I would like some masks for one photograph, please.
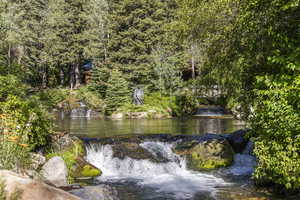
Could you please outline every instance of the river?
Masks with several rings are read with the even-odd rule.
[[[91,163],[98,167],[103,171],[103,175],[91,183],[92,185],[103,184],[107,184],[117,189],[119,200],[243,200],[277,200],[282,199],[279,197],[269,196],[256,190],[251,180],[251,174],[254,170],[255,160],[253,156],[242,154],[236,154],[233,165],[230,167],[207,172],[197,172],[187,169],[185,159],[172,152],[172,143],[154,142],[142,142],[142,147],[166,157],[169,161],[168,163],[153,163],[147,160],[136,160],[129,158],[122,160],[112,157],[112,148],[108,145],[100,145],[95,144],[87,147],[87,155],[86,159]],[[214,133],[216,134],[229,133],[245,127],[237,121],[232,119],[197,117],[166,119],[152,119],[120,120],[90,119],[81,117],[79,118],[71,118],[57,119],[57,126],[59,130],[69,131],[71,134],[81,136],[92,138],[112,137],[118,135],[143,134],[160,134],[162,133],[176,135],[180,134],[199,135],[206,133]]]

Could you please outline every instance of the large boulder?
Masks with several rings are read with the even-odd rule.
[[[50,186],[40,182],[38,182],[10,171],[5,170],[1,170],[0,172],[0,176],[3,181],[4,181],[5,185],[5,191],[8,198],[8,199],[12,199],[9,197],[15,196],[17,192],[17,195],[17,196],[19,200],[42,200],[40,199],[47,200],[80,200],[80,198],[59,189]]]
[[[187,156],[188,166],[191,169],[200,171],[203,170],[213,169],[221,167],[225,167],[231,165],[232,161],[233,161],[234,153],[231,146],[230,145],[226,140],[212,140],[210,141],[206,141],[202,143],[198,144],[192,148],[190,150]]]
[[[203,141],[193,140],[187,141],[180,143],[174,148],[174,152],[187,158],[187,165],[190,169],[198,171],[206,170],[229,166],[233,162],[234,152],[231,146],[226,139],[218,138],[219,139],[210,139]]]
[[[67,178],[68,176],[68,170],[66,165],[64,161],[61,157],[57,156],[56,156],[47,161],[46,163],[42,168],[41,173],[44,178],[48,181],[56,186],[64,186],[68,184]]]
[[[74,179],[89,178],[100,176],[102,173],[100,169],[89,163],[83,158],[86,154],[84,145],[83,141],[79,139],[76,137],[72,137],[68,135],[64,135],[64,136],[57,139],[56,138],[56,143],[53,149],[54,149],[55,152],[51,155],[49,156],[58,155],[56,156],[61,156],[62,158],[65,162],[67,166],[68,176],[69,181],[72,182]]]
[[[118,194],[116,190],[106,185],[99,185],[95,186],[88,186],[81,189],[72,190],[71,193],[85,200],[116,200],[120,199],[117,196]]]

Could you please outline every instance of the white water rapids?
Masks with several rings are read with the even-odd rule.
[[[111,146],[109,145],[92,144],[87,147],[87,161],[94,165],[102,170],[103,174],[99,179],[102,181],[109,180],[114,180],[135,179],[139,185],[154,188],[158,192],[172,193],[174,198],[179,199],[191,199],[197,192],[208,192],[213,195],[219,186],[229,185],[222,178],[218,178],[212,175],[193,171],[187,169],[186,162],[184,158],[177,155],[172,152],[172,144],[159,142],[145,142],[139,145],[156,155],[159,154],[170,161],[166,163],[155,163],[148,160],[137,160],[126,157],[126,158],[122,160],[113,157],[113,152]]]

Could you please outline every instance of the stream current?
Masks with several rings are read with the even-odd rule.
[[[241,154],[236,154],[233,165],[229,167],[207,172],[199,172],[193,171],[187,168],[185,158],[175,154],[172,150],[174,144],[170,142],[146,141],[139,145],[151,152],[155,156],[165,157],[169,162],[157,163],[146,160],[137,160],[130,158],[121,159],[113,157],[113,153],[111,145],[105,145],[98,143],[91,143],[86,145],[87,155],[86,159],[92,164],[96,166],[102,170],[103,174],[92,183],[92,185],[105,184],[116,188],[119,200],[243,200],[277,200],[282,199],[275,197],[266,195],[256,191],[250,177],[253,172],[256,161],[247,151]],[[71,134],[91,138],[112,137],[118,135],[143,134],[157,134],[164,133],[176,135],[180,134],[195,135],[201,135],[208,132],[217,134],[228,133],[244,127],[231,119],[192,118],[178,119],[152,120],[125,120],[117,121],[97,119],[77,118],[71,119],[70,118],[58,119],[57,123],[59,130],[69,131]]]

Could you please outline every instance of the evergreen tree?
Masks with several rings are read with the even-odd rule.
[[[165,25],[172,21],[174,17],[176,6],[175,2],[172,0],[165,1],[157,0],[131,0],[125,1],[115,0],[109,2],[110,6],[109,15],[110,24],[109,28],[110,32],[110,36],[108,42],[108,52],[109,62],[106,67],[117,69],[123,72],[132,87],[137,84],[142,84],[146,86],[153,86],[152,80],[156,78],[154,71],[154,66],[152,54],[153,50],[158,46],[173,46],[174,49],[175,44],[166,37],[167,30]]]
[[[109,79],[107,83],[107,88],[105,102],[106,100],[106,111],[109,115],[110,114],[115,111],[116,111],[116,109],[125,104],[130,102],[130,96],[131,98],[130,91],[128,85],[128,83],[121,72],[117,70],[113,70]]]

